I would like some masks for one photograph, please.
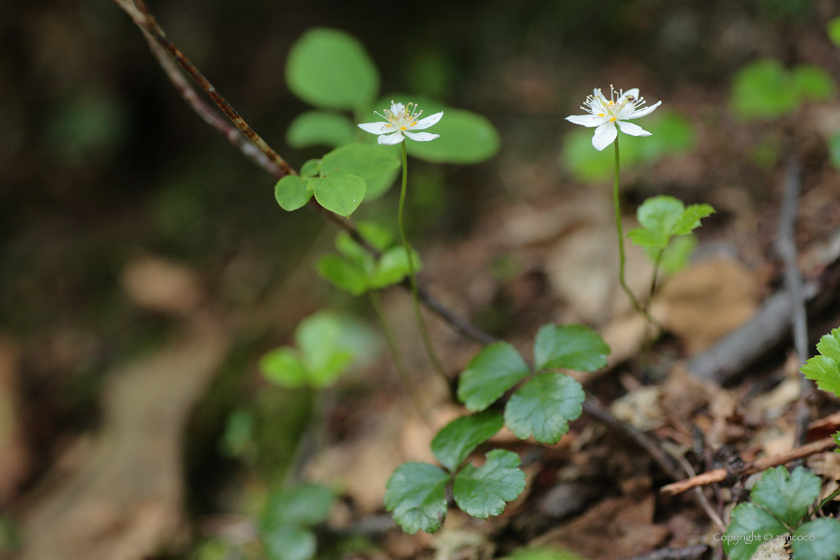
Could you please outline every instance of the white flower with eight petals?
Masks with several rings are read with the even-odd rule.
[[[436,139],[440,135],[423,132],[412,132],[425,129],[435,124],[442,118],[443,112],[436,113],[421,120],[417,120],[423,112],[417,110],[416,104],[412,103],[405,105],[391,101],[391,108],[384,110],[384,115],[377,112],[374,113],[388,122],[362,123],[357,125],[363,130],[370,133],[379,135],[378,143],[387,145],[400,143],[406,137],[416,141],[430,141]]]
[[[589,115],[574,115],[565,118],[570,122],[588,127],[597,127],[592,140],[593,145],[597,150],[601,151],[611,144],[617,137],[616,124],[623,133],[633,136],[651,136],[650,132],[646,131],[637,125],[626,121],[648,115],[660,105],[661,101],[644,108],[645,100],[640,97],[638,88],[618,92],[618,99],[614,99],[616,93],[612,86],[610,99],[606,99],[598,88],[594,89],[593,95],[588,97],[581,108],[590,113]]]

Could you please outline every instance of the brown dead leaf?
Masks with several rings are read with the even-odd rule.
[[[196,309],[203,299],[203,293],[195,274],[190,268],[157,257],[150,257],[130,262],[124,269],[120,280],[131,301],[140,307],[156,312],[169,313],[180,316],[188,315]]]
[[[708,347],[750,319],[758,308],[758,288],[754,275],[738,262],[728,259],[717,258],[700,262],[677,274],[667,281],[652,303],[651,312],[667,329],[682,338],[690,355]]]
[[[654,524],[655,494],[649,493],[637,500],[628,496],[624,496],[604,499],[583,515],[550,531],[531,542],[533,546],[551,545],[567,548],[585,557],[602,560],[614,560],[646,552],[662,544],[668,537],[669,531],[666,527]]]

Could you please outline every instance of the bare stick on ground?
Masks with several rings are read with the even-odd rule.
[[[697,487],[708,485],[717,482],[722,482],[731,476],[740,478],[778,466],[786,464],[815,454],[833,449],[836,445],[832,436],[800,447],[782,455],[760,459],[746,464],[734,473],[724,468],[717,469],[662,487],[659,492],[670,495],[675,495]]]

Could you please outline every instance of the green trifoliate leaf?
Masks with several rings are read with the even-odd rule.
[[[314,557],[317,547],[317,541],[313,532],[308,528],[298,525],[280,525],[260,533],[264,551],[269,560],[309,560]]]
[[[766,470],[753,488],[750,496],[752,501],[765,509],[791,527],[795,527],[820,495],[821,482],[819,477],[802,467],[798,467],[791,473],[783,466]]]
[[[529,368],[517,350],[507,342],[496,342],[485,347],[472,359],[467,368],[461,375],[458,390],[458,397],[465,405],[467,409],[474,412],[484,410],[508,390],[531,373]]]
[[[374,222],[366,221],[364,222],[359,222],[357,228],[361,235],[374,247],[379,251],[383,251],[390,246],[393,239],[392,233]]]
[[[537,442],[548,444],[556,444],[569,429],[568,423],[578,418],[583,410],[581,404],[585,399],[585,394],[579,382],[566,375],[558,373],[543,373],[528,382],[513,394],[505,408],[505,424],[519,439],[525,439],[532,435]]]
[[[400,167],[401,161],[394,153],[385,146],[360,144],[350,144],[327,153],[322,159],[321,171],[324,176],[328,177],[338,174],[350,173],[366,180],[388,173]]]
[[[820,560],[836,560],[840,552],[840,520],[829,518],[819,518],[804,524],[793,533],[792,546],[795,559]]]
[[[394,519],[407,534],[414,534],[420,530],[430,533],[437,531],[442,524],[447,512],[445,489],[451,477],[443,470],[430,464],[414,462],[403,464],[394,471],[387,484],[384,502],[387,510],[393,512]]]
[[[431,443],[431,449],[438,461],[451,472],[455,472],[462,463],[476,447],[497,433],[502,427],[504,422],[501,414],[495,411],[485,411],[480,413],[456,419],[440,430]]]
[[[504,510],[506,502],[514,500],[525,488],[525,474],[519,467],[520,459],[517,454],[506,450],[496,449],[487,454],[485,464],[477,468],[468,463],[456,476],[453,487],[454,500],[462,510],[473,517],[485,519],[491,515],[500,515]]]
[[[342,115],[317,111],[309,111],[297,116],[292,122],[287,130],[286,137],[287,143],[293,148],[303,148],[318,145],[326,145],[334,148],[348,144],[352,142],[356,131],[353,125],[348,118]]]
[[[336,249],[346,258],[367,272],[373,269],[374,259],[372,254],[349,236],[348,232],[340,232],[337,236],[335,242]]]
[[[646,199],[637,211],[637,218],[642,227],[631,230],[627,235],[634,243],[648,250],[656,250],[665,249],[672,237],[689,234],[700,225],[700,219],[714,213],[714,209],[710,205],[704,204],[691,205],[686,209],[683,203],[676,198],[664,195]]]
[[[326,255],[319,260],[317,264],[317,269],[320,277],[330,282],[339,289],[346,291],[354,295],[360,295],[366,292],[368,288],[368,284],[367,275],[356,265],[336,255]]]
[[[408,258],[404,247],[398,246],[385,251],[377,262],[372,273],[369,278],[370,285],[374,288],[381,288],[401,282],[409,273]],[[422,269],[422,263],[418,253],[412,248],[412,260],[413,268],[415,273]]]
[[[355,109],[368,106],[373,100],[379,88],[379,76],[375,65],[360,42],[351,35],[334,29],[318,28],[307,31],[294,45],[290,52],[286,68],[286,78],[289,88],[300,98],[316,106],[338,109]]]
[[[278,385],[289,388],[294,388],[301,387],[307,384],[309,380],[309,371],[299,357],[297,353],[293,348],[283,347],[271,351],[265,354],[261,359],[259,363],[259,369],[263,376],[268,380]]]
[[[320,176],[320,166],[321,164],[320,159],[310,159],[303,164],[300,171],[300,176],[306,178],[314,178]]]
[[[737,506],[732,513],[732,519],[722,540],[723,549],[729,556],[731,560],[749,560],[762,543],[788,532],[787,528],[776,518],[753,503],[745,503]]]
[[[549,323],[540,328],[536,336],[534,344],[534,356],[537,371],[562,368],[580,371],[591,372],[606,366],[610,348],[596,331],[582,325],[557,326]]]
[[[820,389],[834,394],[840,398],[840,329],[834,329],[831,333],[823,336],[818,344],[817,348],[821,355],[810,358],[800,370],[807,378],[816,381]]]
[[[323,177],[311,180],[307,185],[307,189],[312,190],[318,203],[325,208],[339,215],[347,217],[356,210],[364,198],[366,187],[365,180],[355,175],[347,173],[334,173],[327,177]]]
[[[297,176],[288,175],[279,180],[275,186],[275,197],[279,205],[286,211],[294,211],[306,205],[312,197],[312,191],[307,189],[307,181]]]

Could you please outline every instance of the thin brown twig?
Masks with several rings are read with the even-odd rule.
[[[746,464],[734,473],[724,468],[715,469],[690,478],[667,485],[660,489],[661,493],[671,495],[679,494],[694,488],[718,482],[722,482],[731,476],[742,478],[771,468],[789,463],[809,456],[818,453],[830,450],[837,446],[832,437],[828,437],[797,448],[785,454],[760,459]]]

